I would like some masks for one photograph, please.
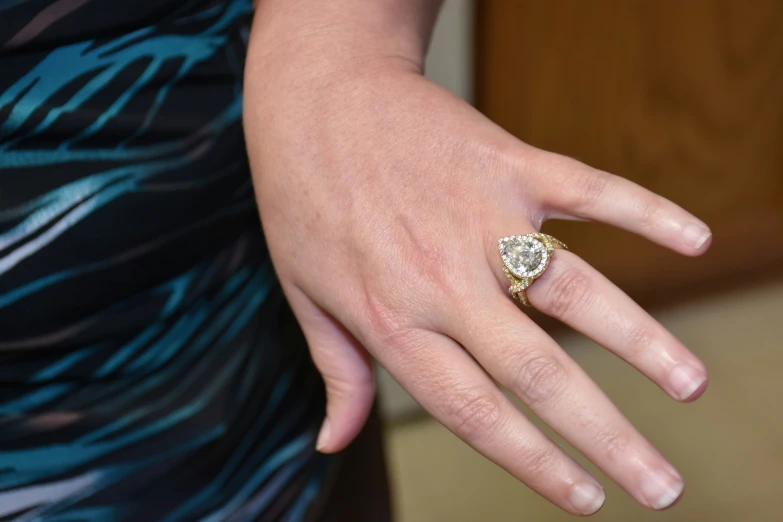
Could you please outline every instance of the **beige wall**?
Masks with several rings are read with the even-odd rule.
[[[430,48],[426,62],[426,76],[442,86],[450,90],[467,101],[472,101],[473,97],[473,20],[474,6],[472,0],[447,0],[444,5],[435,28]]]

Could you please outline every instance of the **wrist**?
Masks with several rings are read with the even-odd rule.
[[[441,0],[335,0],[328,2],[308,0],[263,0],[258,5],[254,19],[246,70],[248,77],[261,76],[267,81],[295,76],[298,83],[313,81],[336,74],[388,66],[397,66],[421,73],[427,46]]]

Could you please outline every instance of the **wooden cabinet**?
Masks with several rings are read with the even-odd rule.
[[[477,1],[476,34],[476,102],[479,109],[522,140],[542,148],[570,155],[594,166],[628,178],[684,206],[707,222],[715,232],[712,249],[704,258],[684,258],[627,233],[601,225],[570,222],[549,222],[543,230],[558,237],[645,305],[712,290],[783,274],[783,1],[765,1],[541,0],[511,1]]]

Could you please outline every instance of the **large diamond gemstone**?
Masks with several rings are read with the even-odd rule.
[[[545,246],[539,241],[532,238],[521,236],[512,236],[501,240],[499,245],[501,256],[506,267],[518,278],[536,276],[544,268],[547,255]]]

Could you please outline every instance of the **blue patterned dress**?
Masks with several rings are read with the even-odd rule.
[[[255,205],[241,128],[242,70],[252,8],[249,0],[0,0],[0,521],[89,522],[141,521],[185,522],[300,521],[311,515],[332,462],[314,452],[314,439],[323,416],[323,388],[277,282],[263,240]]]

